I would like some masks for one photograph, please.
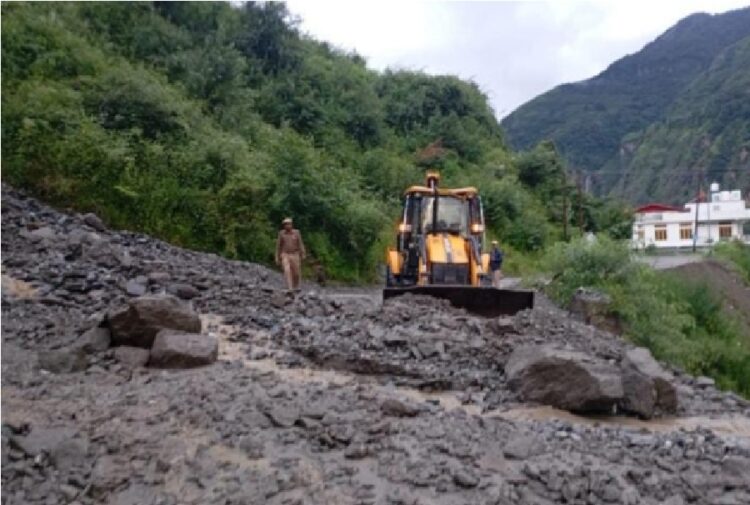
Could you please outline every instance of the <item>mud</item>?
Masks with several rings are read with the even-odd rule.
[[[296,297],[282,292],[279,274],[259,266],[180,249],[139,234],[89,229],[80,216],[59,213],[4,186],[2,195],[3,327],[2,360],[2,504],[282,504],[631,503],[750,503],[750,403],[672,368],[681,391],[679,416],[645,421],[623,417],[583,417],[520,401],[506,386],[502,366],[515,345],[553,341],[617,362],[629,345],[617,337],[574,320],[542,298],[535,310],[498,320],[479,319],[434,300],[406,297],[381,306],[377,291],[369,289],[320,289],[309,285]],[[203,330],[220,338],[219,362],[207,367],[182,371],[129,368],[116,361],[111,350],[88,355],[84,371],[52,374],[38,368],[36,353],[69,346],[108,309],[121,305],[136,284],[151,292],[173,291],[177,283],[183,292],[199,292],[190,302],[203,316]]]

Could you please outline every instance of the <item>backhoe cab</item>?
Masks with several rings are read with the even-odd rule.
[[[481,199],[476,188],[443,189],[439,187],[440,175],[436,172],[431,171],[426,174],[426,186],[412,186],[405,191],[402,218],[398,225],[397,246],[388,249],[387,256],[385,299],[407,293],[424,294],[447,299],[454,305],[484,316],[494,316],[513,313],[533,306],[533,292],[527,291],[498,289],[491,287],[489,264],[489,253],[483,253],[485,225]]]

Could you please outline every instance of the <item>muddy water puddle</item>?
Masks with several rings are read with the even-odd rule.
[[[366,384],[383,396],[396,396],[406,400],[438,404],[445,410],[461,409],[468,414],[517,422],[562,421],[582,426],[620,428],[660,433],[679,431],[694,431],[700,428],[708,429],[719,435],[724,435],[750,438],[750,418],[740,415],[715,416],[671,417],[647,420],[623,416],[584,416],[547,406],[532,406],[498,410],[482,411],[481,407],[473,404],[464,404],[459,398],[459,393],[454,391],[428,392],[408,387],[379,384],[377,377],[343,371],[303,367],[299,368],[288,368],[279,364],[272,358],[253,360],[247,358],[248,345],[242,342],[233,342],[228,338],[238,332],[237,328],[223,323],[221,316],[211,314],[202,316],[205,326],[220,339],[219,359],[229,361],[240,361],[247,367],[265,373],[272,373],[289,383],[310,383],[344,385],[349,384]]]

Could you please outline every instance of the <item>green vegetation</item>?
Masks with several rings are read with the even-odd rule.
[[[722,309],[722,301],[704,285],[678,277],[674,274],[658,272],[633,260],[626,245],[604,238],[593,243],[582,240],[555,244],[541,260],[542,269],[553,279],[546,289],[552,298],[566,306],[578,287],[589,287],[605,293],[612,298],[611,313],[622,321],[626,335],[635,343],[649,348],[657,358],[679,365],[692,374],[713,376],[720,386],[750,396],[750,343],[744,338],[736,321]]]
[[[596,77],[577,83],[562,85],[526,103],[502,121],[508,140],[514,147],[526,149],[546,138],[553,140],[571,166],[591,174],[591,182],[597,193],[617,195],[635,203],[651,201],[680,204],[695,196],[699,185],[717,181],[726,187],[750,189],[750,100],[746,91],[750,85],[750,7],[718,15],[696,14],[685,18],[639,52],[620,59]]]
[[[715,256],[728,262],[735,267],[737,271],[741,274],[746,283],[750,286],[750,246],[740,241],[733,241],[731,242],[723,242],[716,245],[712,251]]]
[[[2,157],[5,179],[54,204],[98,213],[112,226],[146,232],[180,245],[264,263],[272,261],[275,232],[282,217],[291,214],[305,235],[311,254],[322,262],[331,278],[352,281],[372,281],[398,216],[399,198],[406,186],[422,181],[423,166],[439,167],[447,184],[475,184],[484,194],[490,236],[500,238],[509,249],[519,254],[540,250],[563,235],[563,206],[570,206],[568,228],[577,226],[576,216],[585,214],[584,229],[598,231],[631,219],[624,206],[587,197],[576,198],[556,150],[545,143],[520,156],[509,152],[488,101],[475,84],[450,76],[429,76],[416,72],[373,72],[358,55],[345,53],[300,34],[282,3],[248,3],[236,7],[226,3],[80,3],[15,3],[2,5]],[[416,156],[432,144],[433,156]],[[615,221],[600,210],[614,208]]]

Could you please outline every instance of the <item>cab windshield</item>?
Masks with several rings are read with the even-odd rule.
[[[435,221],[435,228],[433,231],[433,215],[434,197],[425,197],[422,201],[422,228],[425,233],[438,232],[444,232],[458,234],[464,236],[468,235],[468,202],[459,198],[444,196],[438,198],[438,210],[437,217]]]

